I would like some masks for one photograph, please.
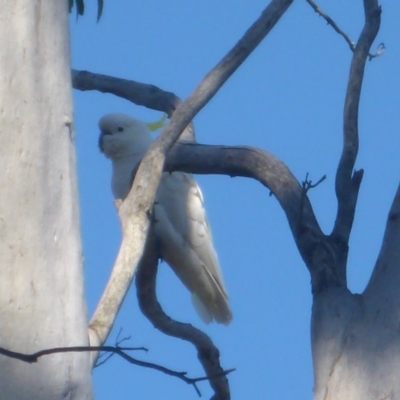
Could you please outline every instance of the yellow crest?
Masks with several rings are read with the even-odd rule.
[[[165,122],[167,118],[167,114],[164,113],[162,118],[158,121],[151,123],[146,123],[147,127],[151,130],[150,131],[154,132],[163,127]]]

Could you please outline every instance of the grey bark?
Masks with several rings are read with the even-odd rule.
[[[16,0],[2,3],[0,14],[0,36],[5,39],[0,47],[0,135],[1,139],[0,156],[1,163],[0,184],[1,189],[0,204],[0,345],[8,350],[29,353],[51,347],[87,345],[87,319],[83,285],[82,254],[79,221],[71,95],[68,14],[67,1]],[[86,353],[69,353],[45,356],[37,364],[29,364],[0,355],[0,398],[5,399],[92,399],[90,355]]]

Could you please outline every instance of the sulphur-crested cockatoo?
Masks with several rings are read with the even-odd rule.
[[[223,280],[216,252],[214,250],[212,237],[204,206],[204,200],[200,189],[192,175],[181,172],[164,172],[156,196],[154,207],[154,232],[160,245],[160,257],[168,263],[176,274],[192,294],[193,303],[201,318],[207,323],[214,321],[227,324],[231,321],[232,315],[228,302],[228,297]],[[150,128],[153,124],[147,124],[123,114],[109,114],[102,117],[99,122],[100,133],[99,146],[104,155],[112,161],[112,191],[115,199],[125,199],[129,192],[132,184],[132,174],[150,146],[152,141]]]

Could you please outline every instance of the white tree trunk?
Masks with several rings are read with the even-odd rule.
[[[312,323],[312,339],[315,376],[315,400],[400,400],[400,245],[400,187],[389,214],[383,245],[370,281],[364,293],[360,295],[354,295],[342,288],[332,288],[314,297]]]
[[[14,0],[2,2],[0,12],[0,34],[2,41],[0,48],[0,159],[1,163],[0,182],[0,346],[10,350],[28,353],[51,347],[87,345],[87,319],[83,285],[82,256],[80,233],[72,113],[67,0]],[[90,353],[66,353],[42,357],[35,365],[0,356],[0,399],[92,399]]]

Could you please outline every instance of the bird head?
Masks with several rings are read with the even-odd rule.
[[[146,152],[152,142],[151,133],[149,128],[146,124],[127,115],[121,114],[108,114],[99,119],[99,127],[101,132],[99,138],[99,147],[101,152],[108,158],[114,159],[127,157],[128,156],[141,154],[142,155]]]

